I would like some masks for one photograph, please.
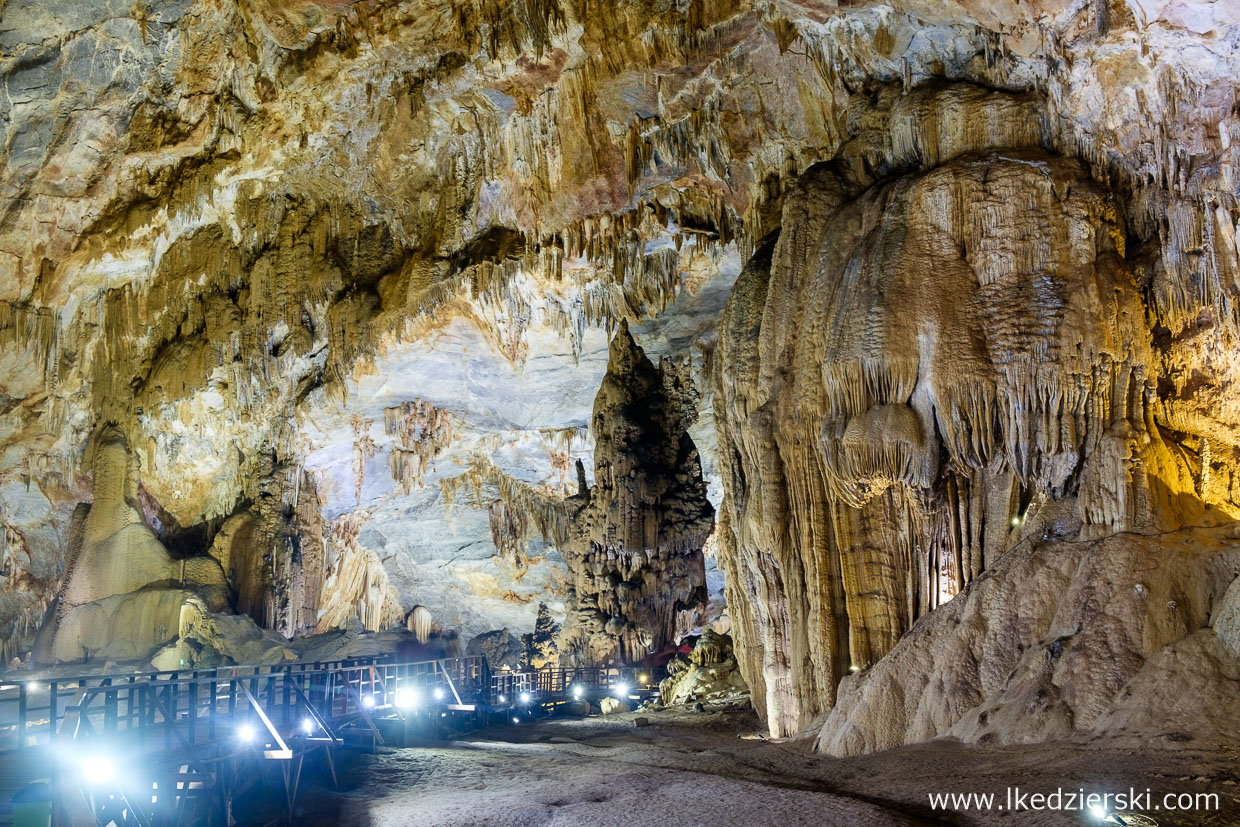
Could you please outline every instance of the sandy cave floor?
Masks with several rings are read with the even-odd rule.
[[[736,826],[965,824],[1074,825],[1099,823],[1083,812],[937,812],[928,807],[929,792],[992,792],[1002,798],[1010,785],[1037,792],[1053,792],[1056,788],[1110,791],[1151,788],[1155,794],[1218,792],[1218,812],[1155,813],[1158,825],[1240,825],[1240,774],[1235,750],[1128,750],[1059,744],[1014,748],[978,748],[944,740],[850,760],[813,755],[810,741],[771,743],[738,737],[759,730],[753,713],[702,713],[668,710],[586,719],[550,719],[517,727],[490,728],[435,747],[388,749],[357,758],[342,771],[340,791],[330,789],[312,772],[304,780],[294,823],[312,825],[547,827],[691,825]],[[634,717],[648,717],[650,726],[634,727]]]

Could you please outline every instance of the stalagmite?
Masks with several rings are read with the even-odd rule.
[[[705,495],[698,454],[686,429],[696,415],[694,391],[669,364],[654,368],[623,323],[612,340],[607,374],[595,400],[592,430],[595,436],[595,485],[578,497],[583,500],[573,517],[571,536],[563,551],[572,579],[568,618],[558,643],[561,664],[589,665],[637,661],[672,644],[682,615],[701,616],[705,609],[704,565],[701,550],[713,527],[713,509]]]
[[[40,634],[35,658],[44,663],[75,661],[101,657],[135,658],[178,634],[183,603],[196,595],[215,611],[227,604],[224,578],[217,562],[207,556],[174,560],[145,522],[137,503],[138,483],[134,460],[121,430],[112,424],[100,429],[94,443],[93,474],[94,498],[77,527],[65,580]]]

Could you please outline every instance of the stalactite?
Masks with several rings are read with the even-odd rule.
[[[387,436],[395,437],[391,456],[392,476],[405,490],[409,490],[416,484],[420,485],[424,476],[431,469],[435,456],[451,443],[454,437],[454,415],[419,398],[384,410],[384,429]]]
[[[492,535],[502,559],[512,560],[511,555],[524,556],[524,544],[536,534],[553,547],[561,547],[568,542],[574,503],[564,498],[563,493],[532,486],[503,473],[487,456],[475,456],[469,470],[464,474],[439,480],[441,491],[448,506],[463,501],[473,508],[486,509],[493,516]]]
[[[734,288],[715,359],[717,411],[730,531],[723,534],[721,562],[738,579],[799,576],[819,583],[809,604],[788,593],[764,597],[778,612],[737,617],[746,679],[762,685],[772,731],[789,732],[832,702],[832,689],[849,665],[864,668],[882,658],[919,617],[952,598],[1023,536],[1074,530],[1088,538],[1126,530],[1159,530],[1203,518],[1206,504],[1175,498],[1195,493],[1193,476],[1152,426],[1155,360],[1147,314],[1136,279],[1115,245],[1117,214],[1076,165],[1037,153],[1004,152],[882,182],[846,199],[847,184],[827,169],[811,170],[785,200],[782,232],[769,257],[758,256]],[[819,684],[782,682],[767,658],[796,660],[806,648]],[[770,487],[786,488],[786,502],[767,501]],[[1007,123],[998,129],[1001,141],[1020,131]],[[1022,235],[1036,215],[1037,238]],[[822,633],[801,637],[805,625]],[[765,456],[775,446],[778,466]]]
[[[419,643],[425,644],[429,639],[434,626],[433,616],[429,609],[423,606],[416,606],[410,612],[406,620],[406,625],[415,635]]]
[[[326,534],[329,562],[320,597],[316,631],[321,632],[346,626],[352,618],[357,618],[367,630],[381,630],[404,623],[405,614],[381,561],[375,552],[357,543],[359,534],[370,515],[362,510],[340,517],[328,526]]]

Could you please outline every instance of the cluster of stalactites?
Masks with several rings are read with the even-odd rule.
[[[577,502],[565,498],[564,491],[531,485],[507,475],[486,456],[474,456],[466,473],[440,480],[440,489],[448,508],[459,501],[475,508],[484,508],[488,510],[493,541],[502,558],[510,562],[520,563],[525,557],[525,545],[536,536],[553,547],[561,547],[569,541],[572,514]]]
[[[392,478],[407,490],[420,483],[429,470],[435,457],[452,442],[454,436],[455,418],[453,414],[421,399],[415,399],[384,410],[384,429],[386,434],[397,439],[391,454]]]
[[[823,381],[829,414],[822,425],[825,476],[830,493],[855,508],[893,483],[925,490],[936,484],[944,458],[954,469],[982,469],[998,458],[1024,488],[1043,488],[1062,495],[1081,458],[1096,450],[1106,431],[1118,422],[1127,423],[1132,437],[1146,432],[1152,393],[1145,366],[1097,352],[1079,374],[1061,364],[1041,364],[1025,357],[1006,365],[1000,380],[992,382],[970,380],[955,386],[938,385],[932,412],[933,426],[930,436],[910,403],[918,380],[917,365],[895,357],[889,362],[861,361],[824,366]],[[940,441],[946,452],[941,456],[936,441]]]
[[[358,542],[358,536],[371,515],[363,511],[357,511],[339,517],[326,528],[328,571],[322,585],[317,631],[322,632],[347,626],[355,616],[367,630],[383,630],[405,622],[406,614],[381,559],[376,553]]]

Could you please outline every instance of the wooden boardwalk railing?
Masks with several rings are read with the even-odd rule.
[[[54,763],[74,755],[60,774],[72,776],[92,816],[102,825],[119,812],[133,812],[137,824],[174,823],[193,812],[230,807],[239,789],[272,760],[280,762],[291,815],[305,757],[322,749],[333,780],[336,772],[333,750],[349,742],[365,748],[383,742],[381,727],[407,740],[412,730],[440,738],[442,726],[471,728],[490,721],[498,711],[514,721],[539,714],[582,693],[592,696],[639,690],[644,674],[628,667],[599,667],[492,674],[483,656],[401,663],[377,659],[78,677],[0,685],[0,762],[20,766],[23,755],[51,756]],[[122,774],[133,784],[144,778],[145,788],[89,783],[79,755],[111,755],[135,768]]]
[[[583,667],[581,668],[546,668],[533,673],[534,691],[544,696],[567,695],[576,686],[592,692],[609,691],[621,685],[634,689],[642,683],[641,678],[645,673],[635,667]]]
[[[156,699],[166,707],[170,717],[195,708],[200,714],[186,717],[194,730],[204,714],[209,726],[219,718],[219,705],[206,702],[227,690],[227,709],[230,714],[236,709],[236,687],[246,681],[252,690],[268,693],[275,687],[296,684],[303,688],[324,685],[324,676],[346,670],[360,670],[374,665],[374,658],[343,661],[289,664],[282,666],[229,667],[206,670],[184,670],[123,675],[100,675],[0,683],[0,751],[48,744],[58,738],[68,707],[87,702],[89,715],[99,719],[99,731],[109,733],[127,729],[148,729],[165,721]],[[282,700],[282,692],[276,692],[276,700]]]

